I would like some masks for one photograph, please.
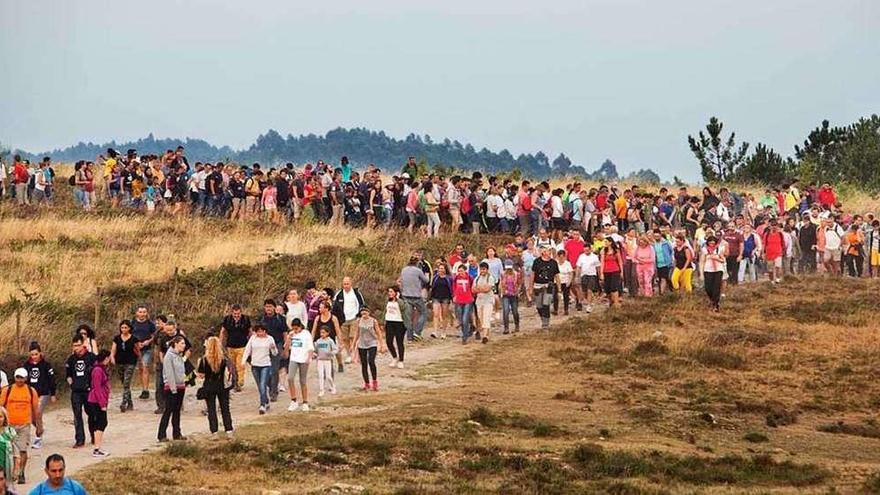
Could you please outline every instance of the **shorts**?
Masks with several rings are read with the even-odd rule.
[[[604,291],[607,296],[615,292],[619,293],[621,285],[621,276],[620,272],[613,272],[604,274]]]
[[[581,286],[583,291],[589,291],[593,293],[599,293],[598,275],[583,275],[581,278]]]
[[[437,304],[445,305],[449,305],[451,301],[450,299],[432,299],[432,303]]]
[[[13,446],[20,452],[27,452],[31,442],[31,424],[25,425],[18,425],[20,426],[12,425],[16,432],[16,436],[13,440]]]
[[[880,251],[874,250],[871,252],[870,261],[870,265],[873,266],[880,266]]]
[[[150,366],[152,362],[153,358],[153,350],[152,346],[147,348],[141,349],[140,359],[139,360],[142,365],[146,367]]]
[[[351,336],[354,330],[358,323],[356,318],[355,320],[346,321],[340,325],[339,335],[340,339],[339,342],[347,346],[351,339]]]
[[[824,262],[837,262],[841,261],[841,249],[832,249],[826,248],[824,252],[823,259]]]
[[[282,369],[286,369],[289,367],[290,363],[290,358],[288,357],[281,357],[279,361],[279,370]]]
[[[305,386],[307,382],[308,371],[309,367],[309,362],[304,363],[290,362],[288,370],[288,382],[291,386],[295,384],[297,373],[299,376],[299,382],[301,387]]]

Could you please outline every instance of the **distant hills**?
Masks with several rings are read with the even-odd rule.
[[[485,148],[477,150],[473,145],[447,139],[436,143],[429,135],[421,136],[411,134],[401,140],[387,136],[384,132],[358,128],[349,129],[337,128],[322,136],[313,134],[283,137],[273,129],[259,136],[254,144],[244,150],[234,150],[227,146],[218,147],[200,139],[156,139],[151,132],[147,137],[132,142],[80,143],[66,148],[35,154],[15,151],[32,159],[49,155],[53,160],[68,162],[94,158],[111,147],[123,153],[130,148],[137,149],[140,154],[160,153],[181,145],[185,147],[187,155],[191,160],[208,161],[230,161],[271,165],[289,162],[301,164],[321,159],[335,164],[343,154],[358,167],[372,162],[382,169],[390,171],[399,170],[410,155],[425,161],[429,166],[468,171],[477,170],[490,173],[509,172],[518,169],[525,177],[576,176],[589,180],[603,181],[632,179],[642,182],[660,182],[660,177],[650,169],[643,169],[624,177],[620,176],[614,163],[608,159],[592,172],[587,172],[583,166],[575,165],[563,152],[551,161],[543,151],[514,157],[506,148],[496,153]]]

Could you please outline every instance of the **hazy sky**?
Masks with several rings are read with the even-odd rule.
[[[443,1],[421,6],[411,0],[332,1],[324,2],[213,0],[166,1],[0,0],[0,143],[34,151],[87,141],[128,140],[153,132],[158,137],[198,137],[240,149],[271,127],[283,134],[324,133],[331,128],[361,126],[403,137],[412,131],[517,153],[545,150],[551,157],[561,151],[591,171],[608,156],[624,171],[650,166],[664,176],[698,177],[697,167],[687,147],[686,135],[700,130],[711,115],[716,115],[748,142],[764,141],[785,154],[824,118],[841,125],[880,110],[880,0],[667,0]]]

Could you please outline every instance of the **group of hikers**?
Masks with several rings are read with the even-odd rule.
[[[258,314],[247,314],[240,304],[233,304],[199,344],[191,341],[172,314],[151,317],[146,305],[136,308],[131,318],[121,321],[112,339],[101,343],[87,323],[76,328],[65,369],[74,419],[74,449],[84,448],[87,432],[93,457],[107,457],[102,438],[108,426],[112,374],[121,380],[120,413],[134,409],[132,389],[140,385],[140,400],[147,401],[152,388],[160,420],[156,440],[166,441],[169,422],[174,440],[183,440],[180,419],[187,387],[196,387],[212,434],[235,431],[229,400],[244,387],[248,367],[259,395],[258,414],[266,414],[284,391],[290,396],[288,411],[310,411],[309,380],[320,396],[337,393],[336,378],[352,363],[359,363],[364,391],[378,391],[379,354],[388,354],[387,366],[404,368],[406,343],[420,341],[430,320],[429,338],[489,343],[493,335],[520,331],[520,307],[535,307],[542,329],[549,328],[551,315],[593,310],[598,303],[617,309],[625,297],[652,297],[669,292],[690,293],[700,280],[711,308],[718,312],[726,286],[766,279],[775,284],[794,273],[823,272],[831,276],[876,277],[880,271],[880,221],[871,214],[853,214],[844,209],[829,184],[800,186],[794,180],[759,197],[706,187],[696,196],[686,189],[646,191],[635,185],[622,190],[614,185],[588,189],[576,182],[552,190],[547,182],[513,181],[474,173],[467,177],[420,174],[413,159],[384,188],[379,170],[371,166],[359,175],[345,158],[335,170],[322,162],[297,171],[290,165],[263,173],[257,163],[250,167],[198,163],[191,170],[182,149],[139,159],[133,149],[121,158],[112,148],[99,164],[106,178],[101,195],[114,207],[170,208],[174,212],[241,219],[264,215],[272,222],[296,221],[309,209],[316,220],[336,224],[403,227],[430,237],[445,231],[498,234],[505,244],[475,253],[459,242],[450,253],[415,252],[384,293],[367,295],[384,303],[372,309],[349,276],[341,279],[340,287],[319,289],[314,281],[265,302]],[[33,342],[26,360],[0,392],[1,444],[4,478],[23,483],[29,448],[42,448],[42,411],[57,398],[55,373],[43,356],[40,343]],[[91,162],[78,163],[71,181],[78,206],[89,209],[97,203]],[[53,194],[34,194],[15,181],[15,196],[45,199]],[[38,170],[51,168],[47,159]]]

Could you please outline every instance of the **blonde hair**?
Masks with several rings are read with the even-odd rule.
[[[0,427],[4,427],[9,426],[9,423],[8,412],[6,408],[2,406],[0,406],[0,415],[2,415],[2,421],[0,421]]]
[[[205,343],[205,353],[204,357],[205,361],[212,371],[216,373],[220,371],[221,364],[225,358],[223,350],[219,338],[215,336],[212,336],[207,339]]]

